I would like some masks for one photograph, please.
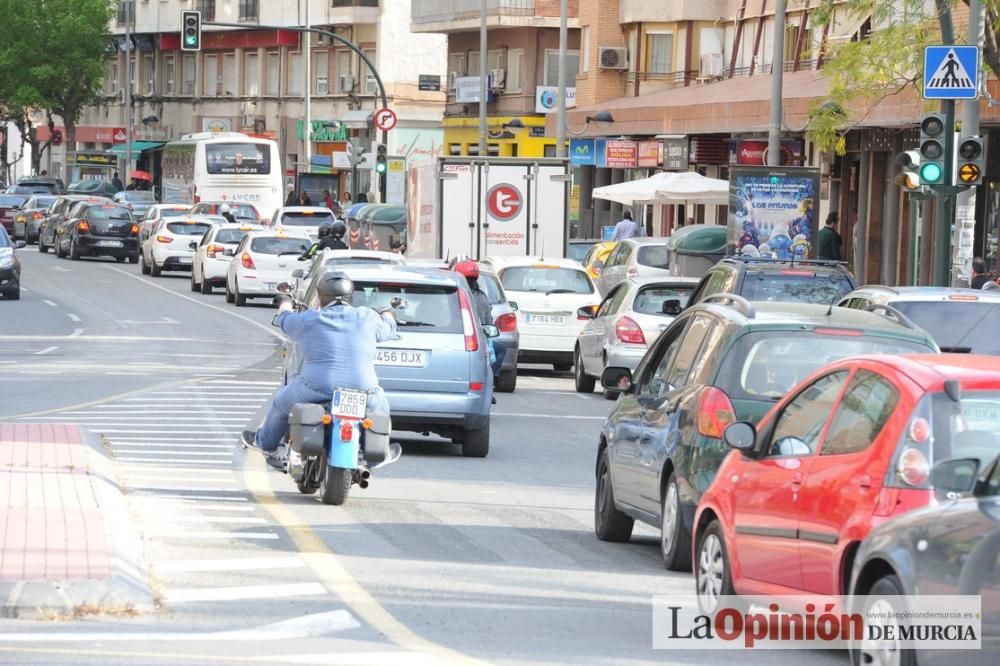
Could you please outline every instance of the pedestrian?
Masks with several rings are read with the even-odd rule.
[[[138,189],[138,185],[136,180],[135,179],[131,179],[128,185],[125,189],[128,191],[133,191]]]
[[[633,220],[631,211],[626,210],[623,214],[623,219],[616,224],[613,234],[610,241],[618,241],[643,235],[641,226]]]
[[[823,260],[842,261],[842,256],[841,249],[842,241],[841,236],[837,230],[837,226],[839,222],[839,214],[835,211],[831,211],[827,216],[824,228],[819,231],[818,238],[818,258]]]
[[[974,257],[972,264],[972,275],[970,285],[972,289],[982,289],[983,285],[990,280],[987,271],[986,263],[982,257]]]
[[[344,191],[341,196],[341,207],[345,209],[350,207],[351,203],[351,197],[349,192]]]
[[[40,173],[39,175],[44,177],[45,176],[49,175],[48,174],[47,170],[45,170],[43,169]]]
[[[358,192],[355,198],[355,202],[358,203],[367,203],[367,197],[365,193]]]
[[[312,201],[308,194],[305,190],[301,190],[299,195],[298,204],[301,206],[312,206]]]
[[[294,187],[293,183],[288,183],[286,186],[287,194],[285,202],[285,206],[293,206],[298,205],[299,200]]]
[[[328,189],[323,191],[323,199],[325,207],[326,207],[332,210],[334,206],[334,202],[331,195],[330,191]]]
[[[111,182],[113,187],[115,188],[116,192],[120,192],[124,189],[124,185],[120,177],[119,172],[115,171]]]

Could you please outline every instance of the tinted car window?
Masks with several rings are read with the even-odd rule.
[[[214,242],[225,244],[238,244],[248,232],[237,229],[220,229],[215,236]]]
[[[22,196],[7,194],[0,195],[0,206],[11,207],[22,207],[24,203],[28,200],[29,196]]]
[[[299,212],[285,212],[279,217],[278,226],[318,226],[324,224],[332,224],[334,220],[332,213],[326,212],[307,213]]]
[[[297,253],[303,253],[309,249],[311,245],[310,241],[304,239],[292,238],[264,237],[257,237],[252,240],[251,245],[251,251],[255,253],[273,255]]]
[[[744,278],[741,295],[750,301],[799,302],[819,304],[828,304],[838,301],[853,288],[847,276],[823,274],[817,275],[807,271],[789,271],[773,274],[757,273],[748,273]]]
[[[581,270],[569,268],[551,267],[518,266],[506,269],[501,276],[501,281],[505,289],[515,291],[571,293],[588,294],[592,293],[592,286],[588,276]]]
[[[478,281],[481,288],[486,295],[490,304],[493,305],[506,302],[506,298],[498,278],[494,275],[486,273],[481,273]]]
[[[353,301],[355,307],[367,306],[377,310],[388,308],[393,298],[403,298],[406,302],[406,306],[395,311],[398,326],[412,332],[459,333],[463,331],[459,301],[456,288],[452,286],[390,285],[363,282],[355,282],[355,291]]]
[[[662,342],[658,348],[655,356],[650,359],[654,365],[643,379],[639,392],[655,396],[660,394],[666,385],[667,370],[680,343],[684,325],[680,324],[665,332],[660,338]]]
[[[831,455],[852,453],[862,451],[874,442],[898,404],[899,394],[895,387],[886,379],[874,373],[865,370],[861,370],[856,373],[842,399],[826,437],[820,455]]]
[[[115,219],[120,220],[131,219],[131,212],[126,208],[121,206],[101,205],[84,205],[79,208],[76,214],[94,219]]]
[[[211,228],[211,225],[199,223],[171,222],[165,225],[170,232],[176,235],[201,236]]]
[[[668,248],[664,245],[644,245],[639,248],[637,256],[637,263],[641,265],[658,268],[665,269],[669,268]]]
[[[39,209],[48,209],[57,198],[53,196],[38,196],[32,198],[28,203],[32,208]]]
[[[659,315],[663,314],[663,304],[672,300],[679,300],[681,308],[686,305],[692,292],[692,287],[683,288],[675,287],[645,287],[640,289],[633,303],[632,308],[635,312],[643,314]]]
[[[1000,337],[996,334],[1000,326],[1000,303],[993,302],[945,301],[930,302],[910,301],[897,301],[890,304],[897,309],[930,334],[944,351],[966,352],[991,355],[1000,355]]]
[[[177,217],[182,216],[187,214],[187,211],[183,209],[175,209],[166,208],[158,210],[158,216],[162,218],[169,217]]]
[[[778,417],[767,454],[771,456],[788,456],[809,455],[815,451],[824,425],[833,408],[837,398],[848,375],[848,371],[841,371],[820,378],[787,404]]]
[[[619,312],[628,292],[628,285],[622,284],[615,288],[606,300],[602,304],[596,316],[605,316],[615,314]]]
[[[156,201],[153,193],[148,191],[135,190],[133,191],[124,191],[120,193],[120,196],[127,201],[130,202],[152,203]]]

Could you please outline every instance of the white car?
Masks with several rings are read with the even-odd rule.
[[[140,259],[141,272],[158,278],[163,271],[187,271],[191,270],[195,248],[202,237],[212,226],[225,222],[224,218],[218,218],[203,216],[186,216],[173,218],[164,218],[153,227],[148,238],[141,244]]]
[[[214,287],[221,287],[225,285],[229,266],[236,249],[248,232],[265,230],[261,225],[233,224],[215,225],[203,236],[194,253],[191,277],[191,291],[199,291],[204,294],[211,294]]]
[[[360,267],[384,265],[401,265],[409,263],[403,255],[389,252],[365,250],[337,250],[325,249],[314,256],[309,262],[305,262],[301,268],[302,274],[298,275],[297,270],[293,276],[296,287],[295,292],[297,299],[305,301],[306,286],[310,284],[313,272],[321,267],[325,270],[341,267]]]
[[[558,372],[572,369],[574,351],[577,338],[589,317],[580,318],[580,308],[592,308],[600,303],[601,298],[592,280],[580,263],[565,258],[494,257],[480,261],[498,275],[509,300],[517,305],[517,327],[520,333],[519,362],[551,363]]]
[[[332,210],[326,207],[314,206],[293,206],[280,208],[274,212],[271,222],[271,228],[282,228],[290,232],[307,235],[313,239],[317,239],[319,227],[324,224],[332,224],[336,219]]]
[[[156,204],[148,209],[138,221],[140,229],[139,234],[139,239],[140,243],[146,240],[154,226],[160,221],[165,218],[183,216],[187,215],[189,207],[185,204]]]
[[[277,294],[276,285],[282,282],[292,281],[291,273],[303,265],[297,260],[312,247],[312,240],[303,233],[291,233],[281,230],[267,230],[248,233],[239,244],[227,270],[226,289],[226,301],[244,307],[248,298],[271,298]]]

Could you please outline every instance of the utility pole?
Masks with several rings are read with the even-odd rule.
[[[312,148],[311,143],[311,124],[312,120],[311,107],[311,32],[311,0],[305,0],[305,25],[306,31],[303,35],[303,51],[305,80],[304,85],[304,121],[303,140],[304,144],[305,168],[307,172],[311,171]]]
[[[568,31],[568,0],[560,0],[560,15],[559,42],[557,94],[558,101],[557,112],[556,145],[556,157],[565,158],[567,154],[566,147],[567,112],[567,53]],[[583,53],[581,57],[586,58],[587,54]]]
[[[488,126],[487,121],[487,80],[488,76],[487,69],[488,62],[487,43],[487,0],[481,0],[479,61],[480,77],[479,112],[479,133],[478,154],[481,159],[488,155],[487,141]]]
[[[976,200],[976,187],[971,187],[957,195],[956,210],[955,239],[957,248],[964,227],[975,227]],[[968,45],[982,47],[984,40],[984,7],[981,0],[969,0],[969,28]],[[979,101],[978,98],[962,103],[962,137],[968,137],[980,136],[980,126]]]
[[[783,98],[784,39],[787,0],[776,0],[773,43],[771,101],[768,140],[768,149],[766,162],[768,166],[780,166],[781,150],[781,127],[783,116],[782,102]]]
[[[125,164],[124,173],[125,177],[124,181],[128,183],[128,174],[130,173],[133,155],[132,150],[132,64],[131,55],[132,51],[131,32],[132,7],[134,0],[124,0],[125,14],[125,75],[124,102],[126,138]]]
[[[949,286],[951,275],[951,229],[955,211],[955,195],[946,191],[939,191],[935,203],[935,225],[933,285],[938,286]],[[944,148],[944,177],[946,185],[954,185],[955,157],[955,100],[942,100],[941,111],[945,117]],[[948,45],[954,44],[954,31],[949,0],[934,0],[938,11],[943,44]]]

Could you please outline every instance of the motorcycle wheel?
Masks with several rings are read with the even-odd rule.
[[[339,506],[343,504],[347,499],[352,482],[353,470],[329,466],[325,464],[325,472],[320,487],[321,497],[323,504]]]
[[[314,495],[320,486],[320,484],[310,479],[303,479],[295,483],[300,493],[306,495]]]

